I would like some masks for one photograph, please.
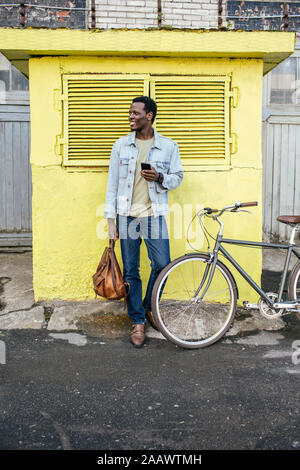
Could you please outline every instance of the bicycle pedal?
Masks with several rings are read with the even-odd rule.
[[[257,303],[249,303],[248,301],[244,301],[243,304],[244,308],[249,309],[257,309],[259,308]]]

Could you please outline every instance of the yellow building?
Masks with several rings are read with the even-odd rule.
[[[186,240],[186,229],[197,208],[208,206],[220,208],[236,201],[258,201],[259,205],[251,214],[229,214],[225,216],[225,236],[232,238],[262,240],[262,212],[261,101],[263,75],[294,52],[295,34],[286,32],[125,30],[91,31],[4,28],[0,30],[0,51],[30,79],[31,137],[31,158],[33,191],[32,212],[34,289],[36,301],[48,299],[85,300],[94,298],[91,278],[107,240],[103,218],[107,175],[111,146],[117,138],[129,132],[128,110],[132,97],[144,94],[154,98],[159,106],[155,124],[157,131],[178,141],[185,173],[182,185],[170,194],[170,214],[169,223],[172,259],[191,249]],[[261,265],[261,251],[234,247],[232,251],[255,279],[260,283]],[[243,280],[237,276],[241,300],[253,298]],[[194,248],[206,250],[207,246],[198,231],[196,237],[189,236]],[[149,271],[148,263],[141,262],[141,278],[146,281]],[[210,223],[207,228],[213,232],[213,227]]]

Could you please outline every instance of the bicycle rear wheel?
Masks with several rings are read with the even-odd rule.
[[[300,260],[294,267],[291,276],[289,286],[289,290],[290,300],[299,300],[299,304],[300,302]],[[300,308],[299,311],[295,313],[297,317],[300,321]]]
[[[209,258],[207,254],[188,254],[173,261],[162,270],[155,283],[152,295],[152,311],[159,329],[164,336],[172,342],[184,348],[193,349],[209,346],[220,339],[230,327],[236,310],[237,298],[236,285],[232,275],[223,263],[218,261],[213,278],[202,300],[200,300],[202,289],[195,300],[194,296],[202,281]]]

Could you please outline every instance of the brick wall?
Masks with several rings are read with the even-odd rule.
[[[216,28],[218,24],[218,0],[161,0],[161,15],[158,14],[158,0],[95,0],[96,16],[95,27],[104,29],[117,28],[139,28],[158,27],[159,19],[160,15],[161,26],[170,26],[176,28]],[[91,15],[89,24],[91,27]],[[91,0],[89,1],[91,6]]]
[[[142,0],[95,0],[96,14],[96,20],[95,27],[103,29],[120,28],[138,28],[142,29],[150,27],[157,27],[158,23],[158,11],[157,7],[158,3],[157,0],[152,0],[148,1]],[[90,17],[90,27],[91,25],[91,15]]]
[[[166,0],[162,0],[162,25],[169,25],[173,27],[184,28],[217,28],[218,24],[218,0]]]

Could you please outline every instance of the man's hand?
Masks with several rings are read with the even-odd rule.
[[[151,165],[151,170],[142,170],[141,172],[141,176],[147,181],[157,181],[159,176],[159,174]]]
[[[115,220],[109,218],[108,221],[108,233],[109,239],[116,240],[119,238],[119,234],[115,223]]]

